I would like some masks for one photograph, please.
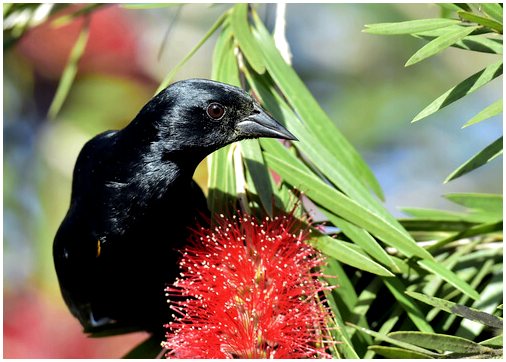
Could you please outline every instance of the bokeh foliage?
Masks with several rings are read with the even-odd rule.
[[[294,200],[302,194],[328,219],[324,227],[315,224],[313,245],[329,257],[325,273],[329,282],[338,286],[327,297],[334,314],[334,340],[341,341],[332,352],[340,358],[372,358],[379,355],[390,358],[443,358],[449,352],[456,357],[498,357],[503,353],[500,337],[502,324],[502,195],[461,193],[445,195],[447,199],[465,208],[464,212],[429,209],[404,208],[408,218],[396,219],[383,205],[383,192],[373,173],[357,151],[336,127],[283,56],[253,5],[237,4],[226,10],[192,51],[163,79],[159,89],[169,84],[173,77],[212,35],[218,33],[213,59],[212,79],[243,87],[254,95],[268,111],[298,137],[298,142],[283,143],[270,139],[244,141],[221,149],[209,157],[208,205],[214,213],[225,213],[238,207],[270,215],[291,210]],[[426,43],[405,63],[410,66],[436,55],[448,47],[497,54],[497,61],[467,78],[441,95],[415,116],[413,122],[427,117],[502,75],[502,6],[497,4],[469,5],[442,5],[442,18],[367,25],[365,32],[387,35],[413,35]],[[71,53],[49,115],[56,115],[71,87],[82,50],[86,42],[87,30],[85,25]],[[502,135],[451,173],[445,181],[449,182],[492,160],[502,153]],[[464,127],[471,126],[502,112],[502,98],[487,107],[465,123]],[[25,28],[19,28],[4,42],[4,48],[20,37]],[[100,5],[90,5],[72,16],[86,16]],[[17,8],[4,5],[4,16]]]

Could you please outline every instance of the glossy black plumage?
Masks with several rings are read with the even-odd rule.
[[[248,94],[236,87],[203,79],[194,79],[174,83],[147,103],[131,123],[121,130],[104,132],[86,143],[79,155],[74,170],[70,207],[55,237],[53,248],[55,266],[63,297],[73,315],[79,319],[85,330],[123,328],[142,329],[158,333],[170,317],[164,293],[165,284],[173,281],[178,274],[179,249],[184,245],[190,228],[202,217],[208,216],[206,200],[201,190],[192,179],[195,168],[204,157],[227,144],[246,138],[269,137],[296,139],[290,133],[264,112]]]

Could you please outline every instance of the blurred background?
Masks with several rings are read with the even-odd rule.
[[[129,122],[154,93],[161,80],[198,42],[216,20],[230,5],[187,4],[147,9],[133,9],[115,5],[103,6],[91,16],[90,35],[74,84],[58,116],[48,120],[47,113],[71,49],[82,27],[82,18],[58,27],[46,22],[29,30],[20,41],[4,50],[3,87],[3,207],[4,358],[119,358],[147,335],[141,333],[102,339],[91,339],[82,334],[80,325],[69,313],[60,295],[52,260],[52,239],[69,205],[72,170],[77,154],[86,141],[101,131],[120,128]],[[406,36],[376,36],[360,32],[365,24],[439,17],[439,6],[426,4],[288,4],[287,9],[287,38],[293,54],[293,66],[338,127],[369,163],[385,192],[387,208],[397,216],[403,216],[398,207],[455,208],[440,195],[453,192],[502,193],[502,158],[446,185],[442,182],[450,172],[495,139],[502,131],[502,120],[498,116],[477,126],[461,129],[462,125],[502,94],[502,84],[497,80],[456,105],[450,106],[426,120],[411,125],[411,119],[440,94],[493,61],[493,56],[450,48],[441,54],[406,69],[403,64],[423,44],[422,40]],[[177,75],[175,80],[196,77],[210,78],[215,34]],[[273,27],[276,5],[258,5],[260,15],[269,27]],[[197,177],[201,183],[205,183],[205,166],[198,170]],[[5,18],[4,29],[9,25]]]

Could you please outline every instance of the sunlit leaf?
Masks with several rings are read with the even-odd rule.
[[[490,352],[490,348],[485,347],[475,342],[456,336],[432,333],[427,333],[412,331],[405,332],[391,332],[388,336],[397,340],[412,344],[424,348],[442,351],[463,353],[470,354],[486,353]]]
[[[396,347],[380,346],[374,345],[367,348],[372,351],[373,351],[379,355],[384,357],[388,359],[402,359],[406,360],[417,359],[433,359],[434,357],[424,353],[409,350]]]
[[[375,259],[389,267],[394,272],[399,272],[397,267],[389,255],[367,231],[352,224],[332,214],[327,212],[323,209],[322,211],[332,223],[343,231],[343,233]]]
[[[356,252],[354,248],[350,247],[350,244],[337,239],[334,239],[326,235],[320,233],[315,230],[313,235],[314,239],[312,245],[326,255],[331,257],[343,263],[378,275],[387,276],[393,276],[393,274],[383,267],[361,253]]]
[[[431,19],[415,20],[402,22],[388,23],[382,23],[365,25],[366,29],[362,31],[368,33],[386,35],[392,35],[411,34],[426,31],[443,28],[460,23],[459,21],[450,19],[435,18]]]
[[[491,34],[487,33],[487,36],[483,35],[481,29],[476,29],[474,32],[462,39],[451,45],[453,47],[487,53],[503,54],[503,44],[502,37],[500,37],[495,33]],[[459,25],[454,25],[450,27],[412,34],[414,37],[423,39],[430,41],[443,35],[450,30],[461,28]]]
[[[235,204],[236,187],[235,180],[235,175],[232,158],[233,148],[229,145],[218,150],[208,157],[208,167],[209,171],[208,186],[208,195],[207,200],[209,209],[213,213],[226,213],[227,211],[231,211]]]
[[[495,30],[500,33],[502,33],[502,24],[492,19],[480,16],[475,14],[471,12],[461,11],[459,11],[458,14],[462,19],[481,25]]]
[[[365,328],[349,323],[346,324],[350,326],[360,331],[360,332],[368,334],[376,338],[381,341],[387,342],[399,347],[405,349],[421,353],[431,356],[436,357],[440,356],[440,355],[424,348],[419,347],[412,344],[397,340],[392,338],[387,335],[381,334]]]
[[[500,99],[498,100],[481,111],[466,123],[462,128],[468,127],[469,126],[480,122],[495,116],[501,113],[502,113],[503,107],[503,101],[504,100]]]
[[[406,62],[405,66],[409,66],[417,63],[423,60],[440,52],[464,38],[476,29],[476,27],[456,27],[448,31],[439,37],[431,41],[419,50]]]
[[[355,183],[362,182],[373,190],[379,197],[383,198],[381,188],[373,173],[359,154],[334,125],[293,69],[285,61],[277,49],[271,36],[254,11],[253,16],[256,26],[253,30],[254,36],[261,45],[265,65],[270,75],[290,104],[303,121],[305,125],[313,134],[318,135],[318,142],[327,149],[335,161],[344,164],[347,170],[352,171],[355,177]]]
[[[459,290],[473,299],[479,299],[480,295],[468,284],[459,278],[451,271],[445,267],[441,264],[430,260],[421,260],[416,262],[424,269],[438,276],[454,287]]]
[[[502,136],[496,140],[479,152],[473,156],[465,162],[454,171],[445,179],[444,183],[446,183],[457,178],[474,170],[486,164],[502,154],[503,152],[503,138]]]
[[[415,255],[425,258],[432,259],[431,255],[417,245],[412,239],[408,238],[402,233],[388,224],[379,216],[363,207],[343,194],[322,181],[311,173],[303,163],[294,157],[290,157],[286,151],[276,146],[268,140],[261,140],[262,146],[268,146],[268,152],[264,155],[268,165],[282,177],[284,181],[301,190],[311,199],[316,203],[339,216],[355,224],[364,228],[388,244],[393,246],[406,255]]]
[[[493,347],[502,347],[503,345],[503,334],[496,336],[481,342],[478,343],[481,345]]]
[[[444,195],[445,198],[455,203],[471,209],[479,210],[496,215],[500,219],[502,215],[503,196],[500,194],[471,193],[452,193]]]
[[[473,92],[502,74],[502,60],[490,65],[466,79],[454,87],[450,89],[430,104],[417,115],[414,118],[412,122],[418,121],[432,114],[448,105]]]
[[[78,64],[85,50],[89,35],[89,18],[84,22],[80,33],[70,53],[67,63],[60,80],[54,97],[48,111],[48,118],[55,118],[57,114],[60,110],[67,97],[78,70]]]
[[[272,212],[273,212],[272,208],[274,199],[274,194],[270,176],[267,168],[265,165],[261,149],[257,140],[249,140],[241,143],[241,149],[246,166],[254,184],[257,193],[264,208],[269,216],[273,216]]]
[[[420,293],[409,291],[404,292],[410,296],[425,303],[441,309],[449,313],[452,313],[460,316],[483,324],[495,328],[502,329],[503,323],[501,319],[493,315],[449,301],[439,298],[428,296]]]
[[[256,73],[261,74],[265,73],[265,67],[262,60],[261,51],[252,35],[248,20],[248,3],[242,3],[234,6],[230,21],[234,35],[238,42],[239,46],[249,63]]]
[[[480,5],[483,11],[501,24],[502,24],[503,20],[503,8],[500,4],[496,3],[482,3]]]

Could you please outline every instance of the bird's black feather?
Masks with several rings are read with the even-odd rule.
[[[209,217],[204,194],[192,179],[196,166],[207,155],[228,144],[245,138],[268,137],[295,139],[291,134],[263,111],[247,93],[233,86],[201,79],[176,82],[149,101],[131,123],[121,130],[104,132],[86,143],[79,155],[74,170],[70,207],[55,237],[53,251],[55,266],[64,300],[85,329],[117,327],[134,328],[158,332],[170,318],[164,291],[166,284],[173,282],[178,274],[179,250],[184,246],[189,234],[189,230]],[[211,118],[208,108],[211,103],[217,103],[224,111],[220,119]]]

